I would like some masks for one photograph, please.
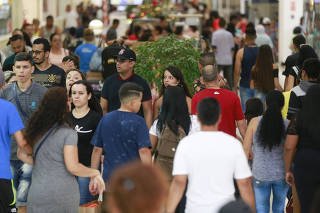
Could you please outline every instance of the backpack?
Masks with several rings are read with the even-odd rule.
[[[176,151],[178,145],[181,139],[185,137],[186,133],[185,132],[181,126],[178,127],[178,135],[174,135],[176,134],[170,129],[168,125],[164,125],[164,127],[160,135],[156,150],[155,160],[163,170],[167,173],[168,177],[172,177],[173,161]]]
[[[115,42],[114,43],[104,48],[101,55],[102,59],[102,74],[104,79],[105,79],[115,73],[117,73],[116,65],[115,61],[116,57],[121,49],[122,48],[124,48],[119,43]]]

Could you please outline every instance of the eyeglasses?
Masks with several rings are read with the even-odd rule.
[[[32,51],[32,55],[40,55],[42,53],[40,52],[44,52],[44,50],[38,51],[40,50],[35,50],[34,52],[32,49],[31,53]]]

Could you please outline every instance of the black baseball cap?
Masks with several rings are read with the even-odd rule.
[[[136,55],[134,51],[129,48],[122,48],[119,52],[117,56],[117,58],[123,59],[127,59],[132,61],[136,61]]]

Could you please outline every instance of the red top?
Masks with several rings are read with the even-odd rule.
[[[128,39],[131,40],[138,40],[135,34],[130,34],[132,35],[129,35]]]
[[[213,24],[212,28],[213,26],[213,31],[215,31],[219,29],[220,29],[220,28],[219,24],[220,20],[219,18],[215,19],[214,18]]]
[[[241,106],[239,97],[233,92],[225,89],[206,89],[199,92],[193,96],[191,104],[191,114],[197,114],[197,105],[202,99],[207,97],[211,97],[215,98],[219,102],[221,109],[221,120],[218,128],[219,130],[224,132],[235,137],[236,137],[236,125],[235,121],[241,120],[245,118],[244,117]]]

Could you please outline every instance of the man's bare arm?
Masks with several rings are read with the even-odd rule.
[[[169,190],[169,194],[166,206],[166,213],[174,213],[177,206],[182,197],[184,191],[186,186],[187,180],[187,175],[175,175],[173,179],[170,186]]]
[[[150,128],[152,124],[152,101],[151,99],[147,101],[143,101],[142,104],[144,116],[144,118],[149,129],[150,129]]]
[[[256,212],[255,201],[253,189],[252,184],[252,177],[250,177],[248,178],[240,179],[236,179],[237,185],[239,189],[240,193],[240,195],[243,201],[250,207],[253,212]]]
[[[240,49],[237,53],[236,58],[234,72],[234,84],[233,91],[236,92],[237,92],[237,88],[239,84],[241,68],[241,64],[243,56],[243,49]]]
[[[139,155],[142,163],[150,165],[152,164],[152,160],[151,151],[149,148],[145,147],[140,149],[139,150]]]
[[[105,98],[101,97],[100,99],[100,103],[103,113],[103,115],[107,113],[108,105],[108,100]]]
[[[243,140],[245,137],[246,132],[247,128],[247,125],[245,119],[240,120],[236,121],[237,126],[239,130],[240,134]]]

